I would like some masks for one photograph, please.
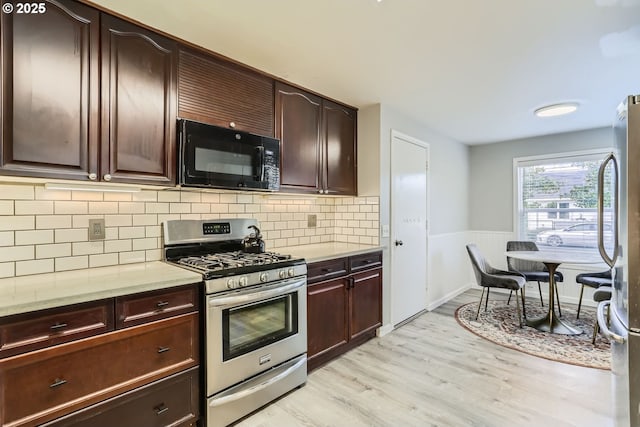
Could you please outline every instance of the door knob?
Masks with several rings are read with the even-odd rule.
[[[403,241],[401,240],[396,240],[395,242],[395,246],[401,246],[403,245]]]

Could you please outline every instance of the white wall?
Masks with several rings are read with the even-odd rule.
[[[359,110],[359,142],[367,140],[360,150],[372,148],[377,135],[379,161],[375,163],[375,154],[360,161],[361,151],[359,151],[359,191],[370,195],[380,195],[380,225],[390,225],[390,172],[391,130],[393,129],[428,143],[430,148],[430,175],[429,179],[430,221],[428,259],[423,261],[429,265],[427,292],[427,306],[431,308],[469,287],[469,283],[464,270],[459,267],[468,263],[464,247],[468,226],[469,158],[467,146],[442,136],[414,118],[409,117],[386,105],[376,105]],[[384,251],[383,322],[386,328],[390,326],[390,298],[392,286],[390,272],[390,238],[381,236],[380,243],[386,247]],[[367,181],[376,176],[379,177],[377,186]]]
[[[471,146],[469,158],[470,180],[469,206],[470,210],[469,221],[471,230],[496,231],[514,231],[513,214],[514,210],[513,171],[513,159],[519,157],[568,152],[609,147],[613,146],[613,132],[611,127],[553,135],[490,144]]]

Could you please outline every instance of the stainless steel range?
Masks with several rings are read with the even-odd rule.
[[[165,261],[202,273],[205,289],[205,381],[208,427],[226,426],[285,393],[306,382],[307,357],[306,304],[306,264],[304,260],[276,253],[245,253],[242,238],[258,225],[254,219],[229,219],[225,220],[174,220],[163,223]]]

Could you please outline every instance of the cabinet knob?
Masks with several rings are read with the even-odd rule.
[[[95,181],[97,178],[97,174],[95,173],[90,173],[88,176],[89,180]]]
[[[235,128],[236,126],[235,122],[230,122],[229,125],[231,128]]]
[[[110,174],[106,174],[103,176],[103,180],[106,181],[111,181],[112,177]]]

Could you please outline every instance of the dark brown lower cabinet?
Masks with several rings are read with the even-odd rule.
[[[168,426],[185,427],[195,425],[199,415],[199,369],[195,367],[188,370],[111,399],[105,401],[51,422],[43,425],[43,427],[111,427],[115,426],[124,427],[163,427]]]
[[[308,271],[314,273],[308,276],[307,303],[308,345],[308,370],[310,371],[353,348],[374,337],[377,329],[382,323],[382,282],[381,253],[375,252],[369,255],[352,257],[309,264]],[[329,276],[337,271],[343,271],[342,277],[323,280],[322,274]],[[344,265],[350,266],[348,271],[339,269]]]

